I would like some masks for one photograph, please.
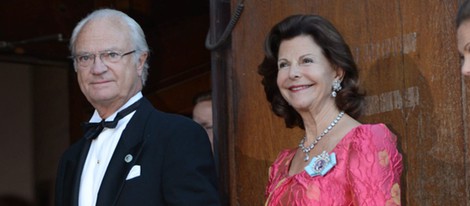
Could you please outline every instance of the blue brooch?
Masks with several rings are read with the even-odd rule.
[[[331,153],[330,155],[325,151],[323,151],[319,156],[313,157],[312,161],[305,167],[305,170],[311,177],[319,175],[323,176],[336,165],[336,157],[335,153]]]

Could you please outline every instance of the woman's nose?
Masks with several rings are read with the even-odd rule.
[[[289,69],[289,78],[293,79],[300,78],[301,74],[300,69],[298,65],[293,64]]]

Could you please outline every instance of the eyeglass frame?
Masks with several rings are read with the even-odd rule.
[[[98,53],[98,56],[97,54],[93,53],[86,53],[82,55],[74,55],[70,56],[71,60],[72,58],[76,64],[77,65],[82,68],[88,68],[92,65],[96,63],[96,57],[99,56],[100,59],[104,64],[109,63],[116,63],[120,61],[125,56],[136,52],[138,51],[134,49],[134,50],[128,52],[122,53],[122,54],[116,51],[112,50],[108,50],[101,52]],[[103,56],[106,55],[108,56],[114,53],[120,57],[115,61],[103,61]],[[85,66],[81,65],[79,58],[83,58],[81,57],[88,57],[94,60]]]

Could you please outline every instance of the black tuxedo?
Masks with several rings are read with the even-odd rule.
[[[209,141],[206,132],[199,125],[188,118],[177,115],[164,113],[156,110],[147,99],[143,98],[140,105],[124,130],[112,156],[99,190],[96,205],[102,206],[121,205],[129,206],[158,205],[219,205],[215,169]],[[74,144],[63,154],[59,166],[56,184],[56,206],[78,205],[78,196],[81,173],[91,141],[83,138]],[[141,169],[140,176],[126,180],[127,175],[134,165],[140,165]],[[126,162],[125,158],[129,153],[133,157],[130,162]]]

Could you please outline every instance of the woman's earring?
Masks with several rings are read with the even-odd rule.
[[[331,95],[332,97],[336,97],[337,96],[337,92],[339,92],[342,88],[341,86],[341,82],[338,80],[334,80],[333,84],[332,85],[332,91]]]

